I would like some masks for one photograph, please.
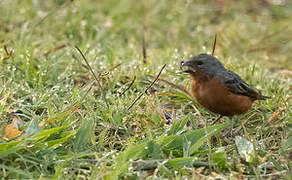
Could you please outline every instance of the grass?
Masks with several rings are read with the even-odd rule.
[[[194,178],[254,178],[258,179],[275,178],[291,179],[291,157],[292,141],[291,137],[292,117],[291,91],[292,57],[290,52],[292,45],[292,29],[289,25],[292,19],[292,3],[286,0],[282,5],[272,4],[268,1],[167,1],[101,0],[97,2],[88,0],[76,1],[1,1],[0,22],[0,120],[1,127],[0,150],[0,176],[5,179],[87,179],[106,178],[110,179],[167,178],[171,179]],[[189,89],[189,77],[180,71],[179,62],[202,52],[211,53],[214,33],[218,34],[215,56],[228,68],[236,72],[249,83],[260,89],[264,95],[272,96],[271,100],[256,102],[249,112],[238,117],[238,125],[232,129],[228,118],[223,118],[223,124],[211,125],[217,115],[210,113],[179,89],[159,80],[128,110],[132,102],[147,88],[164,64],[168,64],[159,78]],[[101,86],[97,82],[75,46],[81,49],[96,75]],[[144,31],[147,50],[147,62],[143,64],[142,43]],[[13,136],[21,131],[21,136]],[[7,137],[8,130],[12,137]]]

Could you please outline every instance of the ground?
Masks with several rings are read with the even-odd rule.
[[[126,0],[81,0],[23,1],[0,1],[0,133],[0,176],[5,179],[31,179],[35,178],[76,179],[94,179],[98,178],[117,179],[159,179],[163,178],[176,179],[220,178],[225,179],[266,179],[291,178],[292,144],[291,128],[292,124],[291,94],[292,86],[292,35],[292,3],[287,0],[228,1],[224,0],[209,1],[175,0],[146,1]],[[179,69],[180,62],[200,53],[211,53],[215,34],[218,34],[215,55],[227,68],[236,72],[248,83],[261,90],[264,95],[271,96],[271,99],[254,103],[253,107],[248,113],[238,116],[236,125],[232,127],[230,118],[224,117],[221,122],[214,125],[211,123],[219,116],[206,110],[187,94],[190,78]],[[161,69],[161,74],[155,84],[151,86]]]

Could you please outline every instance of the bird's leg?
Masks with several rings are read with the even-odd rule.
[[[230,117],[231,121],[231,131],[226,134],[231,133],[229,134],[232,138],[233,135],[233,132],[236,126],[238,118],[239,117],[235,115],[235,116]]]
[[[224,115],[220,115],[212,124],[213,125],[217,123],[223,116]]]
[[[232,125],[231,123],[232,127],[233,130],[236,126],[238,118],[238,116],[232,116],[231,119],[232,121]]]

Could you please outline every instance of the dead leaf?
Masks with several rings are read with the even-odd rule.
[[[20,120],[16,117],[14,117],[12,122],[10,123],[12,124],[7,125],[7,127],[5,129],[5,133],[4,138],[5,140],[9,140],[18,136],[23,132],[19,131],[18,126],[18,125],[20,122]]]

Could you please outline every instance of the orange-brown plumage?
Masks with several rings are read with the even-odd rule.
[[[263,100],[269,97],[264,96],[258,91],[252,88],[241,79],[238,75],[231,71],[224,68],[224,66],[215,58],[206,54],[202,54],[193,57],[190,61],[183,62],[182,66],[186,66],[189,68],[185,72],[189,73],[191,77],[191,93],[193,97],[195,97],[198,102],[207,109],[222,116],[230,116],[242,114],[246,112],[251,108],[252,104],[255,100]]]
[[[215,113],[225,116],[231,116],[241,114],[246,112],[250,109],[252,104],[254,100],[246,96],[238,95],[230,92],[221,82],[218,78],[209,79],[202,74],[198,75],[202,77],[198,78],[191,74],[191,93],[193,97],[195,97],[198,102],[206,108]]]

